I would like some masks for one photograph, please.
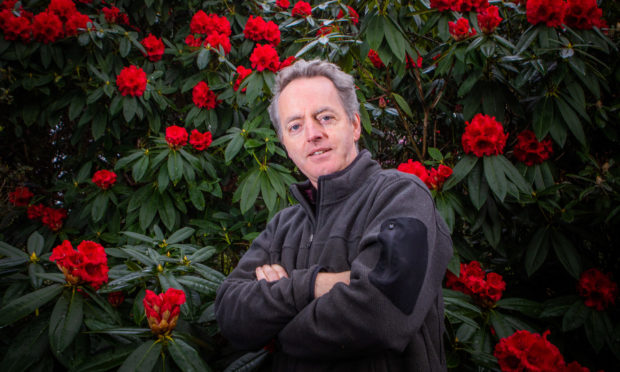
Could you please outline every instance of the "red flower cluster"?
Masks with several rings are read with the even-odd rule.
[[[566,6],[565,0],[527,0],[526,7],[527,21],[533,25],[540,23],[544,23],[549,27],[559,27],[562,25]]]
[[[75,4],[72,0],[51,0],[47,8],[47,11],[54,13],[60,17],[63,21],[67,21],[71,15],[77,11]]]
[[[243,66],[238,66],[236,70],[237,74],[239,75],[236,80],[233,87],[234,91],[237,91],[239,88],[244,79],[249,76],[252,72],[254,70],[247,68]],[[241,92],[245,92],[247,88],[243,88]]]
[[[265,22],[263,18],[259,16],[255,17],[251,15],[245,25],[244,32],[245,38],[250,39],[255,41],[259,41],[263,39],[267,40],[272,45],[276,46],[280,43],[280,39],[281,33],[279,29],[278,25],[271,21]]]
[[[92,182],[102,189],[105,190],[109,188],[116,182],[117,176],[114,172],[106,170],[100,170],[95,172],[92,178]]]
[[[316,36],[319,37],[330,34],[331,33],[336,29],[337,31],[337,26],[333,26],[329,25],[331,26],[323,26],[318,29],[316,33]]]
[[[129,26],[129,19],[127,14],[121,12],[119,8],[115,6],[105,7],[102,10],[102,11],[107,22],[113,24],[118,24],[122,25]]]
[[[204,43],[205,45],[209,45],[213,48],[218,50],[221,45],[225,53],[228,54],[231,49],[230,37],[231,33],[231,27],[229,22],[226,17],[215,14],[206,14],[204,11],[200,10],[194,14],[190,23],[190,34],[185,40],[186,44],[194,47],[198,47]],[[194,35],[196,34],[200,35],[197,37]]]
[[[63,224],[64,220],[67,216],[67,211],[62,208],[57,209],[48,207],[41,204],[34,205],[30,205],[27,210],[27,214],[29,219],[33,220],[41,218],[42,223],[49,227],[53,231],[57,231],[61,229]]]
[[[142,40],[141,43],[144,47],[147,53],[145,55],[149,61],[154,62],[161,60],[164,53],[165,47],[163,42],[161,38],[157,38],[156,36],[150,34]]]
[[[577,286],[577,290],[580,296],[584,297],[586,305],[600,311],[604,310],[611,304],[615,304],[615,300],[618,294],[618,287],[616,283],[612,281],[609,275],[604,274],[596,268],[592,268],[582,273]]]
[[[304,17],[311,16],[312,9],[310,4],[307,2],[299,0],[294,6],[291,13],[293,17],[294,16]]]
[[[504,132],[502,125],[492,117],[477,113],[471,121],[466,123],[465,131],[462,137],[462,145],[466,153],[472,153],[478,157],[502,154],[508,134]]]
[[[94,289],[98,289],[101,285],[108,281],[108,275],[107,256],[104,249],[100,244],[90,241],[82,241],[78,246],[76,252],[68,240],[64,240],[62,244],[55,247],[50,257],[50,261],[55,261],[58,267],[63,273],[67,282],[73,285],[84,284],[91,285]]]
[[[471,28],[469,22],[466,18],[459,18],[456,23],[454,22],[448,22],[449,28],[449,32],[454,39],[458,41],[468,38],[468,37],[476,35],[475,29]]]
[[[291,5],[290,4],[289,0],[276,0],[276,6],[277,6],[283,9],[289,9],[287,8]]]
[[[359,23],[359,15],[351,6],[347,6],[348,12],[348,16],[352,23],[356,25]],[[340,19],[344,17],[344,13],[342,9],[340,9],[339,13],[338,13],[336,19]]]
[[[452,174],[452,170],[450,167],[440,164],[438,168],[432,168],[428,170],[426,168],[423,164],[418,161],[414,161],[408,158],[408,162],[399,164],[397,170],[415,175],[423,181],[429,189],[441,189],[441,188],[446,180]]]
[[[188,136],[187,130],[183,127],[175,125],[171,126],[166,128],[165,138],[170,148],[175,149],[175,150],[186,145],[187,144]]]
[[[124,96],[142,96],[146,89],[147,81],[147,76],[145,72],[141,68],[134,65],[123,68],[117,77],[116,82],[120,93]]]
[[[217,100],[217,96],[208,86],[204,81],[201,81],[195,85],[192,91],[192,98],[195,105],[200,108],[205,108],[208,110],[214,109],[219,101]]]
[[[279,57],[277,52],[273,46],[268,44],[265,45],[257,44],[252,53],[250,57],[251,67],[254,68],[258,71],[263,71],[266,69],[276,73],[280,69],[280,64]]]
[[[500,23],[501,23],[502,19],[499,15],[498,6],[490,6],[480,11],[477,15],[478,24],[483,33],[488,34],[493,33]]]
[[[63,25],[61,19],[55,14],[49,11],[44,11],[34,16],[32,23],[32,32],[34,40],[47,44],[48,43],[58,41],[63,35]]]
[[[517,137],[518,141],[514,148],[514,155],[517,160],[524,163],[528,166],[532,166],[536,164],[540,164],[549,158],[553,151],[552,144],[550,139],[546,139],[540,142],[537,139],[534,133],[530,130],[523,130]]]
[[[440,11],[456,11],[460,12],[475,11],[483,9],[488,6],[488,0],[430,0],[430,7],[433,9],[437,9]]]
[[[121,291],[114,291],[116,292],[112,292],[108,293],[107,299],[111,306],[116,308],[116,307],[120,306],[123,302],[125,297],[124,293]]]
[[[372,49],[370,49],[368,53],[368,57],[375,68],[380,69],[385,68],[385,65],[376,51]]]
[[[149,326],[153,334],[158,335],[163,335],[168,336],[176,326],[180,311],[180,305],[184,304],[186,300],[185,293],[179,289],[169,288],[166,292],[157,295],[152,291],[147,289],[143,302],[144,307]]]
[[[278,68],[278,71],[293,64],[295,62],[295,58],[294,56],[290,56],[281,62]]]
[[[212,135],[210,131],[204,133],[200,133],[198,130],[194,129],[191,133],[189,140],[189,142],[196,150],[200,151],[204,151],[209,147],[212,142]]]
[[[406,63],[406,67],[407,69],[414,68],[421,68],[422,66],[423,59],[422,57],[418,55],[418,57],[416,61],[414,61],[412,57],[407,54],[405,55]]]
[[[446,287],[469,295],[486,307],[490,307],[502,297],[502,293],[506,288],[506,284],[501,275],[492,272],[486,273],[483,271],[478,261],[472,261],[468,264],[461,263],[460,268],[460,275],[457,277],[449,271],[447,271],[446,278]]]
[[[28,187],[16,187],[14,191],[10,192],[8,196],[9,198],[9,202],[15,206],[21,207],[23,206],[27,206],[34,194],[30,191]]]
[[[557,347],[547,340],[548,330],[542,335],[524,330],[519,330],[510,336],[502,339],[495,345],[494,355],[497,359],[501,370],[505,372],[511,372],[534,371],[539,372],[564,371],[565,367],[565,363],[563,357]]]
[[[607,27],[606,23],[602,18],[602,11],[598,6],[596,0],[568,0],[566,7],[564,18],[564,22],[567,26],[578,29],[591,29],[595,26],[601,28]]]
[[[32,38],[32,15],[20,9],[19,15],[15,15],[11,8],[5,8],[0,11],[0,29],[2,30],[5,39],[10,41],[21,40],[24,42],[30,42]],[[1,4],[3,5],[8,2],[6,1]]]

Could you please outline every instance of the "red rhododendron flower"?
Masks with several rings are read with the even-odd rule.
[[[461,140],[465,153],[472,153],[478,157],[502,154],[508,134],[504,132],[502,125],[492,117],[481,114],[476,114],[470,122],[466,122],[465,130]]]
[[[193,34],[189,34],[185,39],[185,42],[188,46],[193,47],[200,47],[202,44],[203,43],[203,39],[199,38],[196,38]]]
[[[236,92],[239,88],[239,87],[245,78],[251,74],[253,70],[246,68],[243,66],[238,66],[236,70],[239,76],[237,78],[234,84],[233,88]],[[241,92],[245,92],[247,88],[243,88]]]
[[[108,23],[125,25],[129,25],[129,20],[127,14],[121,12],[119,8],[115,6],[110,7],[106,7],[102,8],[102,11],[106,20]]]
[[[116,182],[117,176],[114,172],[107,170],[100,170],[95,172],[92,178],[92,182],[96,184],[101,189],[105,190],[112,186]]]
[[[271,21],[270,21],[266,23],[266,24],[263,36],[266,41],[267,41],[274,46],[276,46],[280,43],[281,39],[281,32],[277,24]]]
[[[59,16],[60,19],[65,22],[68,20],[73,13],[77,12],[76,6],[72,0],[51,0],[47,8],[47,11],[51,12]]]
[[[293,17],[294,16],[305,17],[310,16],[312,11],[311,6],[310,4],[304,1],[298,1],[294,6],[291,13]]]
[[[205,108],[209,110],[215,108],[217,104],[217,96],[208,86],[203,80],[195,85],[192,92],[193,103],[200,108]]]
[[[206,14],[204,11],[200,10],[195,13],[190,22],[190,32],[195,34],[199,34],[208,35],[215,32],[226,35],[226,36],[230,36],[231,32],[230,24],[226,17],[221,17],[216,14]]]
[[[565,364],[564,360],[557,347],[546,339],[550,331],[547,331],[542,335],[524,330],[519,330],[510,336],[502,339],[495,345],[494,355],[497,359],[501,370],[505,372],[515,372],[530,371],[535,372],[562,371]]]
[[[546,139],[540,142],[536,139],[535,133],[530,130],[523,130],[517,137],[518,141],[514,148],[513,152],[517,160],[524,163],[528,166],[532,166],[536,164],[540,164],[546,160],[551,156],[553,150],[551,141],[550,139]]]
[[[451,176],[453,172],[451,168],[442,164],[440,164],[438,168],[432,168],[428,171],[427,186],[431,189],[441,189],[446,179]]]
[[[257,44],[252,53],[250,57],[251,66],[258,71],[262,71],[266,69],[275,72],[277,72],[280,65],[279,57],[275,48],[271,45],[267,44],[265,45]]]
[[[70,15],[68,19],[65,24],[65,32],[66,36],[74,36],[81,32],[85,32],[88,28],[88,24],[93,21],[87,15],[83,14],[76,11]]]
[[[243,33],[244,33],[246,39],[255,40],[253,41],[258,41],[262,40],[266,28],[266,24],[267,24],[261,16],[253,17],[255,16],[251,15],[246,23]]]
[[[490,6],[485,9],[481,10],[477,15],[478,24],[483,33],[488,34],[493,33],[500,23],[501,23],[502,19],[499,15],[498,6]]]
[[[459,18],[456,23],[454,22],[448,22],[449,28],[449,32],[456,41],[459,41],[467,38],[471,36],[476,35],[475,29],[471,28],[469,22],[466,18]]]
[[[173,125],[166,128],[165,138],[169,146],[174,149],[177,149],[187,144],[188,136],[187,130],[183,127],[177,126],[178,125]]]
[[[359,22],[359,15],[351,6],[347,6],[349,19],[350,19],[352,23],[357,25]],[[342,9],[340,9],[338,14],[337,15],[337,19],[340,19],[344,17],[344,13]]]
[[[8,196],[9,198],[9,202],[15,206],[27,206],[30,200],[34,195],[29,189],[28,187],[16,187],[14,191],[10,192]]]
[[[16,16],[12,10],[4,9],[0,13],[0,28],[4,34],[4,38],[9,41],[20,40],[28,43],[32,37],[32,29],[31,20],[23,15]]]
[[[134,65],[123,68],[117,77],[116,82],[120,93],[124,96],[142,96],[146,89],[147,81],[147,76],[145,72],[141,68]]]
[[[185,292],[173,288],[169,288],[166,292],[157,295],[152,291],[147,289],[143,302],[146,315],[150,327],[153,334],[158,335],[169,335],[176,326],[180,311],[180,305],[186,302]]]
[[[46,43],[54,42],[63,37],[63,25],[61,19],[56,14],[49,12],[42,12],[36,15],[35,15],[32,21],[32,30],[34,39],[40,42]]]
[[[333,30],[332,26],[323,26],[318,29],[316,33],[316,36],[319,37],[330,34]]]
[[[212,135],[210,131],[204,133],[200,133],[197,129],[193,129],[190,136],[189,142],[196,150],[200,151],[204,151],[209,147],[212,142]]]
[[[602,16],[602,9],[599,8],[596,0],[567,0],[564,18],[564,22],[567,26],[578,29],[591,29],[595,26],[598,26]]]
[[[431,9],[436,9],[440,11],[440,12],[444,12],[449,10],[453,10],[458,11],[461,9],[461,4],[464,0],[431,0]]]
[[[385,68],[385,65],[376,51],[372,49],[370,49],[368,53],[368,57],[371,61],[375,68],[380,69]]]
[[[459,277],[457,277],[449,271],[446,274],[446,287],[464,293],[473,297],[477,302],[486,307],[492,307],[497,301],[501,299],[503,292],[506,288],[506,284],[502,276],[496,273],[485,273],[478,261],[472,261],[467,264],[461,263]]]
[[[78,246],[76,252],[68,240],[64,240],[62,244],[55,247],[49,261],[56,262],[57,266],[63,273],[67,282],[73,285],[84,284],[91,285],[94,289],[98,289],[101,285],[108,281],[108,275],[107,256],[104,248],[100,244],[90,241],[82,241]]]
[[[284,9],[289,9],[287,8],[291,5],[290,4],[289,0],[276,0],[276,5],[281,8]]]
[[[67,216],[67,211],[62,208],[58,209],[46,207],[43,211],[42,218],[42,223],[49,227],[53,231],[59,231],[62,227],[63,223]]]
[[[150,34],[142,40],[141,43],[144,47],[147,53],[146,56],[151,62],[156,62],[162,59],[164,53],[165,47],[163,42],[161,38],[157,38],[156,36]]]
[[[576,361],[574,361],[566,365],[562,372],[590,372],[590,369],[581,365]]]
[[[560,27],[563,22],[566,5],[565,0],[527,0],[526,7],[526,12],[528,23],[535,25],[539,23],[544,23],[549,27]]]
[[[111,306],[116,308],[116,307],[120,306],[123,302],[125,297],[124,293],[121,291],[114,291],[116,292],[112,292],[108,293],[107,299]]]
[[[407,54],[405,55],[406,59],[406,68],[421,68],[422,66],[423,59],[420,55],[415,62],[412,57]]]
[[[44,215],[46,208],[43,204],[37,204],[33,205],[29,205],[27,210],[27,214],[28,218],[32,220],[40,218]]]
[[[618,287],[616,283],[612,281],[610,275],[604,274],[596,268],[592,268],[582,273],[577,286],[577,290],[580,296],[584,297],[586,305],[600,311],[606,309],[611,304],[615,304],[615,300],[618,294]]]
[[[460,0],[455,2],[452,10],[461,11],[459,12],[477,11],[485,9],[488,5],[488,0]]]
[[[397,170],[403,172],[415,175],[419,178],[426,184],[428,181],[428,172],[425,166],[421,162],[417,161],[413,161],[412,159],[408,159],[407,163],[402,163],[398,165]]]
[[[221,46],[225,54],[230,53],[231,47],[230,39],[227,35],[218,33],[219,32],[214,32],[209,34],[204,41],[204,45],[209,45],[213,48],[219,50],[220,45]]]
[[[281,62],[278,68],[278,71],[293,64],[295,60],[295,58],[294,56],[290,56]]]

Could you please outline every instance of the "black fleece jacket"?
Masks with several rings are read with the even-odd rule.
[[[274,356],[274,371],[441,371],[446,369],[442,340],[443,328],[443,302],[441,294],[441,282],[452,253],[452,245],[446,225],[436,209],[429,191],[417,177],[394,170],[382,170],[364,149],[347,169],[319,178],[315,211],[304,196],[299,184],[290,187],[299,204],[284,209],[273,218],[219,289],[216,298],[216,315],[222,334],[240,349],[259,349],[275,339],[277,347]],[[337,283],[329,293],[314,300],[314,280],[319,270],[330,272],[352,271],[350,284]],[[274,282],[257,281],[254,268],[264,264],[281,264],[290,276]]]

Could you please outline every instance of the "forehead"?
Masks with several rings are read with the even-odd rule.
[[[280,113],[293,111],[318,106],[329,108],[336,111],[345,111],[335,86],[331,80],[322,76],[308,78],[299,78],[292,81],[283,89],[278,100],[278,109]]]

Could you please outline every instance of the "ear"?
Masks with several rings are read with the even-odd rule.
[[[353,119],[352,124],[354,128],[354,140],[356,143],[359,139],[361,135],[361,120],[359,114],[356,113],[355,116],[354,121]]]

